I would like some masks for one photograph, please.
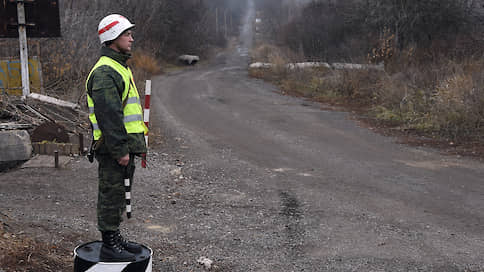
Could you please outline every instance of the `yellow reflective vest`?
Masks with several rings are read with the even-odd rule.
[[[129,67],[125,67],[118,62],[106,56],[102,56],[92,69],[86,82],[86,91],[87,89],[87,84],[94,70],[99,67],[105,65],[111,67],[122,76],[125,88],[122,95],[121,100],[123,104],[124,125],[127,133],[143,133],[146,135],[148,131],[143,119],[143,113],[138,92],[134,82],[132,73]],[[89,118],[92,124],[94,140],[100,140],[102,133],[98,125],[94,110],[95,104],[88,92],[87,97],[87,101],[89,109]]]

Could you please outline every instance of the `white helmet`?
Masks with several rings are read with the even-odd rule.
[[[118,14],[112,14],[103,18],[100,22],[98,28],[98,33],[100,40],[101,44],[105,43],[105,42],[114,40],[120,36],[123,32],[135,26],[127,19],[123,16]]]

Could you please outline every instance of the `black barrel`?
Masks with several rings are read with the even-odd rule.
[[[105,271],[114,272],[152,272],[152,250],[142,244],[142,252],[135,255],[137,260],[130,262],[102,262],[99,257],[102,244],[102,241],[94,241],[78,246],[74,251],[74,272],[107,272]]]

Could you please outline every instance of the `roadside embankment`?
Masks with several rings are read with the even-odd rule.
[[[385,128],[387,133],[395,133],[407,136],[418,136],[420,139],[412,142],[424,142],[431,145],[448,148],[455,152],[480,157],[484,157],[484,112],[484,94],[481,83],[483,78],[479,71],[484,70],[484,62],[477,60],[468,60],[464,62],[453,62],[449,60],[425,65],[405,65],[395,60],[379,70],[377,65],[363,65],[317,62],[296,63],[287,61],[290,57],[285,56],[283,50],[264,53],[264,46],[256,49],[252,52],[253,60],[272,60],[271,63],[255,63],[248,69],[251,76],[269,81],[280,87],[283,93],[307,98],[312,100],[346,107],[348,110],[356,112],[367,122],[378,127]]]

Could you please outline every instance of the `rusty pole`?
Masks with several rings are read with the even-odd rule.
[[[79,153],[80,155],[84,154],[84,137],[82,133],[80,133],[79,136]]]
[[[58,150],[56,150],[54,151],[55,159],[55,168],[59,168],[59,154]]]

